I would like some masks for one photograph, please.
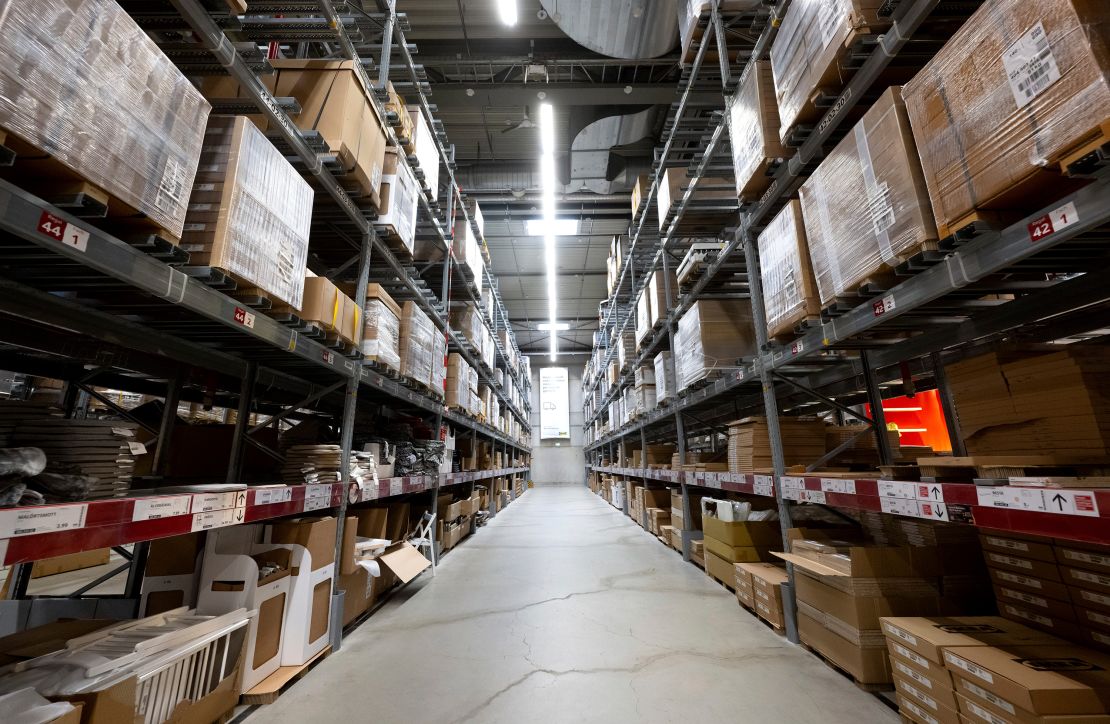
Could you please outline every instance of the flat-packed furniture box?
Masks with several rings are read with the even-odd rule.
[[[466,219],[460,214],[455,224],[454,234],[453,251],[456,260],[465,265],[469,270],[472,276],[479,295],[482,291],[484,262],[481,249],[482,241],[482,235],[476,235],[471,225],[466,223]],[[471,219],[478,227],[479,234],[484,234],[484,218],[476,201],[472,199],[468,201],[468,211]]]
[[[735,591],[740,604],[754,611],[755,607],[754,586],[750,567],[754,566],[767,565],[760,563],[734,563],[734,571]]]
[[[645,196],[650,190],[652,180],[650,175],[641,175],[636,178],[631,194],[631,209],[634,222],[638,217],[638,212],[641,204]]]
[[[46,196],[81,191],[105,204],[109,216],[144,216],[174,243],[180,239],[210,107],[206,100],[138,24],[113,0],[61,0],[49,3],[6,3],[0,21],[0,128],[8,133],[5,142],[21,161],[14,171],[19,184]]]
[[[784,569],[771,563],[737,563],[737,567],[744,566],[751,580],[754,608],[757,615],[780,630],[784,628],[785,623],[783,607],[781,586],[788,581],[788,575]]]
[[[673,167],[665,169],[660,181],[656,200],[659,232],[663,233],[673,225],[675,233],[719,232],[722,227],[735,212],[735,197],[734,184],[731,179],[706,177],[698,180],[689,204],[680,218],[676,216],[678,207],[687,190],[694,182],[686,169]]]
[[[826,109],[820,105],[820,96],[837,95],[853,72],[855,56],[853,52],[854,42],[861,36],[880,33],[890,26],[890,18],[879,16],[884,0],[798,0],[789,7],[771,47],[770,56],[774,77],[780,121],[780,137],[785,143],[797,125],[813,123],[819,119]]]
[[[728,442],[728,470],[735,473],[768,470],[772,467],[770,440],[765,417],[749,417],[730,423]],[[816,418],[796,418],[782,417],[779,422],[786,466],[807,465],[821,458],[825,453],[825,422]]]
[[[653,327],[665,320],[677,300],[678,288],[678,283],[673,270],[668,269],[666,273],[661,269],[657,270],[650,275],[646,291],[649,301],[649,323]],[[669,298],[667,294],[668,287],[670,292]]]
[[[440,158],[438,149],[430,127],[420,108],[412,108],[407,111],[412,125],[412,144],[422,177],[422,185],[428,190],[431,201],[437,201],[439,190],[439,178]]]
[[[269,61],[275,72],[260,78],[274,97],[293,97],[298,103],[301,111],[290,119],[303,131],[317,131],[346,174],[343,183],[349,192],[360,198],[366,197],[376,208],[380,201],[379,195],[387,144],[382,122],[368,96],[372,89],[363,89],[351,61],[312,59],[274,59]],[[233,77],[205,77],[200,88],[208,98],[234,98],[247,96]],[[251,116],[261,130],[266,131],[269,125],[264,115]]]
[[[701,299],[694,302],[679,320],[675,343],[674,359],[677,389],[684,390],[711,375],[733,369],[739,364],[741,359],[753,355],[756,349],[750,301],[746,300],[725,300]]]
[[[361,345],[361,349],[364,359],[386,366],[396,372],[400,371],[400,359],[399,346],[401,309],[380,284],[372,283],[367,286],[366,298],[364,302],[364,322]]]
[[[721,583],[727,587],[731,588],[735,586],[735,572],[734,563],[718,555],[707,548],[704,559],[705,563],[704,568],[707,576]]]
[[[414,251],[419,189],[415,178],[407,165],[399,162],[396,148],[391,148],[386,151],[379,194],[378,216],[374,223],[382,232],[393,248],[401,252],[404,258],[410,258]]]
[[[1101,349],[1070,348],[1057,352],[1037,352],[991,353],[953,363],[947,367],[953,401],[960,419],[965,446],[969,455],[989,455],[1052,456],[1056,464],[1083,463],[1110,457],[1110,407],[1106,372],[1110,368]]]
[[[888,274],[893,267],[921,250],[933,248],[938,236],[916,146],[899,86],[888,88],[839,144],[829,153],[799,191],[809,251],[822,307],[830,306],[837,297],[854,291],[869,278]]]
[[[656,398],[657,406],[673,398],[676,392],[675,388],[674,369],[671,352],[664,351],[657,354],[654,360],[654,378],[656,382]]]
[[[303,281],[303,293],[298,315],[305,321],[315,323],[326,333],[334,333],[342,340],[351,344],[359,344],[363,325],[361,307],[339,289],[328,278],[316,276],[306,276]]]
[[[101,548],[37,560],[33,563],[31,575],[32,579],[40,578],[105,565],[110,562],[111,552],[110,548]]]
[[[190,264],[216,267],[229,273],[243,286],[254,286],[276,302],[299,309],[302,303],[313,201],[313,189],[256,126],[247,117],[211,116],[205,136],[205,143],[190,200],[181,245],[190,255]]]
[[[650,299],[645,289],[638,297],[634,306],[636,311],[635,324],[635,332],[636,350],[640,351],[643,343],[650,335],[651,331],[650,314]]]
[[[793,151],[782,145],[779,135],[779,115],[771,64],[767,61],[755,61],[746,70],[735,95],[726,96],[727,114],[737,195],[741,202],[756,202],[770,184],[772,171],[778,163],[793,155]]]
[[[438,333],[429,317],[412,300],[405,302],[402,308],[400,345],[401,375],[412,379],[430,390],[432,382],[432,360],[434,352],[433,337]]]
[[[1069,179],[1053,168],[1092,141],[1105,140],[1110,89],[1110,8],[1106,3],[1087,0],[1044,0],[1033,3],[1017,0],[987,0],[903,90],[910,120],[918,144],[938,228],[945,237],[970,221],[975,210],[1015,211],[1018,218],[1075,189],[1078,181]]]
[[[771,338],[791,336],[802,322],[819,319],[821,304],[811,263],[800,203],[796,200],[789,200],[783,208],[759,235],[757,241],[760,271],[768,334]]]

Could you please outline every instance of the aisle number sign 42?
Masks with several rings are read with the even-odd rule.
[[[1035,243],[1061,230],[1078,222],[1079,217],[1074,203],[1070,202],[1032,221],[1028,226],[1028,230],[1031,241]]]

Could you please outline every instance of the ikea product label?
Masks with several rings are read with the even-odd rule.
[[[1018,108],[1023,108],[1042,92],[1058,80],[1061,75],[1042,22],[1038,22],[1011,46],[1001,57]]]

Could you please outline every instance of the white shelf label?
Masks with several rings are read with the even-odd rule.
[[[828,478],[822,478],[820,481],[822,490],[826,492],[830,492],[855,495],[856,493],[855,480],[834,479]]]
[[[267,505],[284,503],[292,501],[292,488],[286,487],[282,488],[278,488],[259,490],[255,492],[254,505]]]
[[[918,517],[931,520],[948,522],[949,518],[947,508],[945,504],[941,502],[923,501],[917,502],[918,510]]]
[[[389,478],[389,496],[396,496],[402,494],[403,490],[403,478],[397,477]]]
[[[757,479],[753,484],[753,490],[754,494],[769,497],[774,497],[774,486],[772,481],[768,480],[763,480]],[[760,478],[764,478],[767,476],[757,476]]]
[[[241,491],[231,491],[223,493],[205,493],[193,495],[191,510],[194,514],[234,508],[240,506],[246,506],[246,490]]]
[[[194,513],[190,531],[195,532],[234,525],[243,522],[245,517],[245,508],[230,508],[226,509]]]
[[[918,517],[919,513],[917,501],[902,498],[882,497],[880,503],[882,512],[891,514]]]
[[[926,501],[943,502],[943,487],[939,484],[922,482],[915,485],[916,498],[920,501]]]
[[[87,504],[71,505],[47,506],[4,511],[0,511],[0,538],[6,538],[76,529],[83,527],[87,510]]]
[[[782,476],[781,481],[783,490],[805,490],[805,481],[804,477],[788,476]],[[759,476],[755,476],[757,481],[761,479],[774,480],[769,476]]]
[[[192,495],[177,495],[148,498],[142,498],[135,500],[133,509],[132,520],[134,522],[186,515],[191,512]]]
[[[826,503],[825,491],[802,490],[800,499],[804,502],[822,504]]]
[[[1090,491],[1080,491],[1047,489],[1042,491],[1045,507],[1048,512],[1059,514],[1098,517],[1099,513],[1097,502],[1094,492]]]
[[[331,484],[306,485],[305,501],[303,510],[306,512],[331,507]]]
[[[877,484],[878,494],[881,498],[893,498],[913,500],[917,500],[917,489],[918,483],[907,481],[879,480]]]

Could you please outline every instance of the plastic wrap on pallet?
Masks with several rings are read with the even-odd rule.
[[[742,199],[753,201],[770,185],[770,177],[766,174],[771,162],[791,156],[792,152],[783,147],[779,137],[779,116],[771,64],[767,61],[756,61],[747,69],[736,94],[726,97],[728,127],[730,136],[737,195]]]
[[[432,372],[432,357],[434,350],[433,337],[437,332],[431,320],[412,300],[405,302],[402,311],[400,345],[401,374],[411,378],[426,386],[431,386]]]
[[[479,235],[475,234],[471,226],[466,223],[466,219],[460,214],[456,221],[455,226],[453,253],[457,260],[468,267],[475,280],[478,291],[482,291],[484,262],[481,251],[482,237],[484,230],[484,218],[476,201],[470,200],[468,204],[468,212],[472,221],[478,226]]]
[[[490,331],[483,325],[481,331],[481,353],[482,359],[488,368],[493,369],[495,365],[496,357],[496,349],[494,343],[494,339]]]
[[[244,117],[212,116],[209,124],[180,245],[192,255],[192,263],[216,267],[229,272],[241,281],[256,286],[276,300],[295,308],[301,307],[313,204],[313,189],[252,122]]]
[[[1073,183],[1047,170],[1082,145],[1110,133],[1110,4],[1080,0],[1045,0],[1031,3],[1018,0],[987,0],[902,92],[917,143],[938,228],[956,231],[956,223],[976,209],[1028,210],[1045,206],[1049,194],[1063,195],[1074,189]]]
[[[175,239],[180,238],[210,105],[137,24],[114,0],[60,0],[48,3],[8,2],[0,13],[0,128],[32,145],[165,229]]]
[[[896,265],[902,257],[938,238],[917,151],[898,87],[888,89],[822,163],[800,189],[800,198],[809,248],[822,306],[829,306],[837,296],[853,290],[870,276]]]
[[[703,299],[695,302],[679,320],[675,344],[674,360],[678,390],[684,390],[694,383],[713,374],[735,369],[743,358],[753,355],[756,350],[750,301],[746,300],[721,300]]]
[[[672,357],[671,352],[661,352],[654,358],[654,375],[656,390],[656,395],[657,403],[660,403],[673,397],[675,391],[674,376],[674,369],[671,363]]]
[[[651,302],[646,289],[637,299],[635,306],[636,310],[636,337],[637,348],[650,334],[652,328],[650,317]]]
[[[418,208],[418,189],[416,179],[406,165],[398,162],[394,150],[390,149],[387,154],[385,167],[386,173],[381,180],[378,218],[374,222],[375,226],[387,227],[410,253],[414,252],[416,223]]]
[[[630,330],[626,330],[620,334],[617,341],[618,349],[617,362],[619,369],[623,369],[635,359],[635,344],[634,333]]]
[[[450,316],[451,327],[461,333],[468,342],[477,350],[482,350],[482,332],[484,328],[479,310],[473,303],[464,303],[453,307]]]
[[[636,386],[649,385],[654,385],[656,376],[655,371],[655,366],[650,363],[637,366],[634,371],[634,383]]]
[[[650,276],[647,293],[649,297],[650,309],[650,323],[653,327],[660,321],[667,317],[670,307],[674,305],[677,298],[678,285],[674,271],[669,269],[665,275],[663,269],[658,269]],[[668,285],[671,293],[669,299],[666,293]]]
[[[424,183],[430,191],[429,195],[432,201],[436,201],[438,197],[440,158],[432,131],[419,107],[408,111],[413,126],[412,141],[419,166],[424,178]]]
[[[846,59],[845,45],[855,30],[880,30],[889,26],[889,18],[879,18],[878,11],[887,0],[794,0],[786,12],[770,51],[781,127],[779,137],[785,141],[794,125],[817,119],[813,117],[822,113],[813,100],[819,90],[839,91],[849,71],[840,64]]]
[[[433,334],[433,345],[431,361],[430,386],[435,393],[440,394],[444,393],[446,378],[446,368],[447,346],[446,336],[438,330],[435,330]]]
[[[790,333],[806,317],[820,314],[820,306],[802,219],[801,207],[797,200],[790,200],[760,234],[757,241],[758,246],[761,282],[769,337]]]
[[[400,330],[400,319],[393,308],[381,299],[368,298],[364,305],[364,324],[361,350],[364,357],[385,365],[396,371],[400,371],[401,365],[399,348]]]

